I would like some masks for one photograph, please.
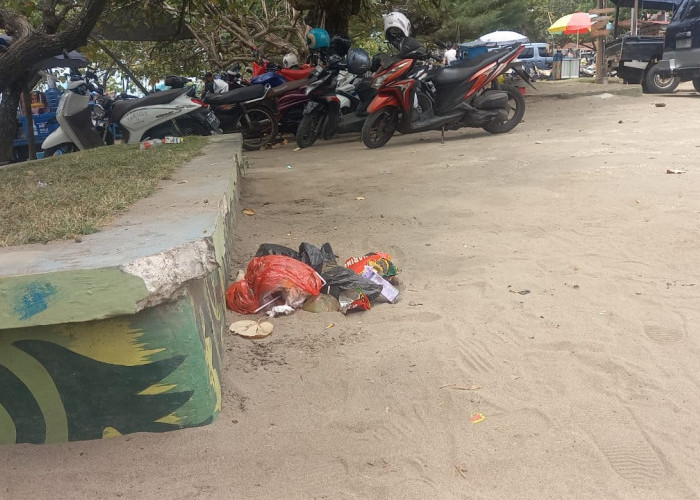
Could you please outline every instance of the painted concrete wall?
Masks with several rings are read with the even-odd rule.
[[[220,362],[221,341],[225,326],[224,290],[234,223],[240,143],[227,144],[228,165],[221,170],[228,183],[214,177],[210,180],[221,201],[205,231],[176,247],[117,266],[83,269],[73,264],[69,269],[0,278],[0,444],[57,442],[110,437],[132,432],[157,432],[211,423],[221,409]],[[148,223],[157,223],[158,215],[153,213]],[[109,242],[108,229],[99,236]],[[197,161],[212,164],[206,155]],[[136,236],[132,244],[140,244]]]
[[[185,294],[179,301],[144,310],[137,314],[90,322],[62,324],[0,331],[0,443],[40,443],[102,438],[130,432],[161,431],[210,423],[221,408],[220,351],[224,314],[218,298],[223,294],[219,272],[215,272],[210,277],[190,283]]]

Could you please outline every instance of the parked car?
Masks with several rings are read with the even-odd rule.
[[[553,58],[547,43],[539,43],[537,42],[524,44],[524,50],[517,59],[524,63],[525,68],[529,70],[533,68],[540,69],[552,69]]]
[[[692,81],[696,90],[700,93],[700,0],[684,0],[676,12],[667,28],[665,36],[663,56],[658,65],[658,71],[661,76],[666,77],[678,78],[682,81]]]
[[[673,92],[680,82],[680,78],[673,77],[668,74],[663,77],[660,73],[661,65],[659,64],[664,52],[664,36],[636,35],[624,35],[606,43],[605,48],[606,63],[608,70],[613,71],[626,83],[641,84],[645,93],[666,93]],[[682,0],[651,0],[639,5],[642,9],[647,9],[678,12]],[[612,0],[620,7],[630,7],[635,4],[630,0]]]

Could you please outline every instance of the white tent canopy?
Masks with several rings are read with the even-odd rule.
[[[526,36],[516,32],[510,31],[495,31],[490,33],[489,33],[482,36],[478,39],[480,42],[487,43],[508,44],[520,42],[521,43],[526,43],[530,41]]]

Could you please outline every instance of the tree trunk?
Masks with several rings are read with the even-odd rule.
[[[32,87],[27,86],[22,94],[25,113],[27,137],[28,145],[27,144],[28,152],[28,159],[31,160],[37,159],[35,155],[36,151],[34,131],[34,127],[32,110],[31,93]]]
[[[305,21],[312,27],[322,27],[326,29],[332,37],[333,35],[348,36],[349,21],[350,16],[358,13],[362,2],[359,0],[320,0],[316,2],[312,2],[307,0],[291,0],[290,4],[298,10],[308,10]]]
[[[14,38],[10,47],[0,53],[0,88],[8,88],[17,79],[17,75],[22,73],[44,59],[60,54],[64,50],[72,50],[87,43],[87,38],[103,11],[109,0],[86,0],[82,8],[67,28],[59,33],[50,35],[42,32],[33,30],[27,20],[19,14],[5,7],[0,7],[0,23],[5,28],[10,29]]]
[[[0,164],[8,162],[13,158],[13,142],[17,129],[17,112],[23,85],[16,85],[11,89],[9,89],[2,93],[2,98],[0,101]]]

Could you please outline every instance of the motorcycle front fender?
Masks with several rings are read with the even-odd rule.
[[[67,143],[71,143],[72,141],[65,133],[63,129],[60,127],[55,130],[43,141],[42,146],[42,150],[46,150],[50,148],[55,147],[61,144]]]
[[[384,93],[380,93],[376,95],[369,105],[367,109],[367,113],[372,113],[382,108],[387,107],[395,107],[399,108],[400,104],[399,100],[394,94]]]
[[[303,114],[306,115],[310,114],[316,110],[321,110],[319,109],[323,106],[320,102],[311,100],[305,105]]]

